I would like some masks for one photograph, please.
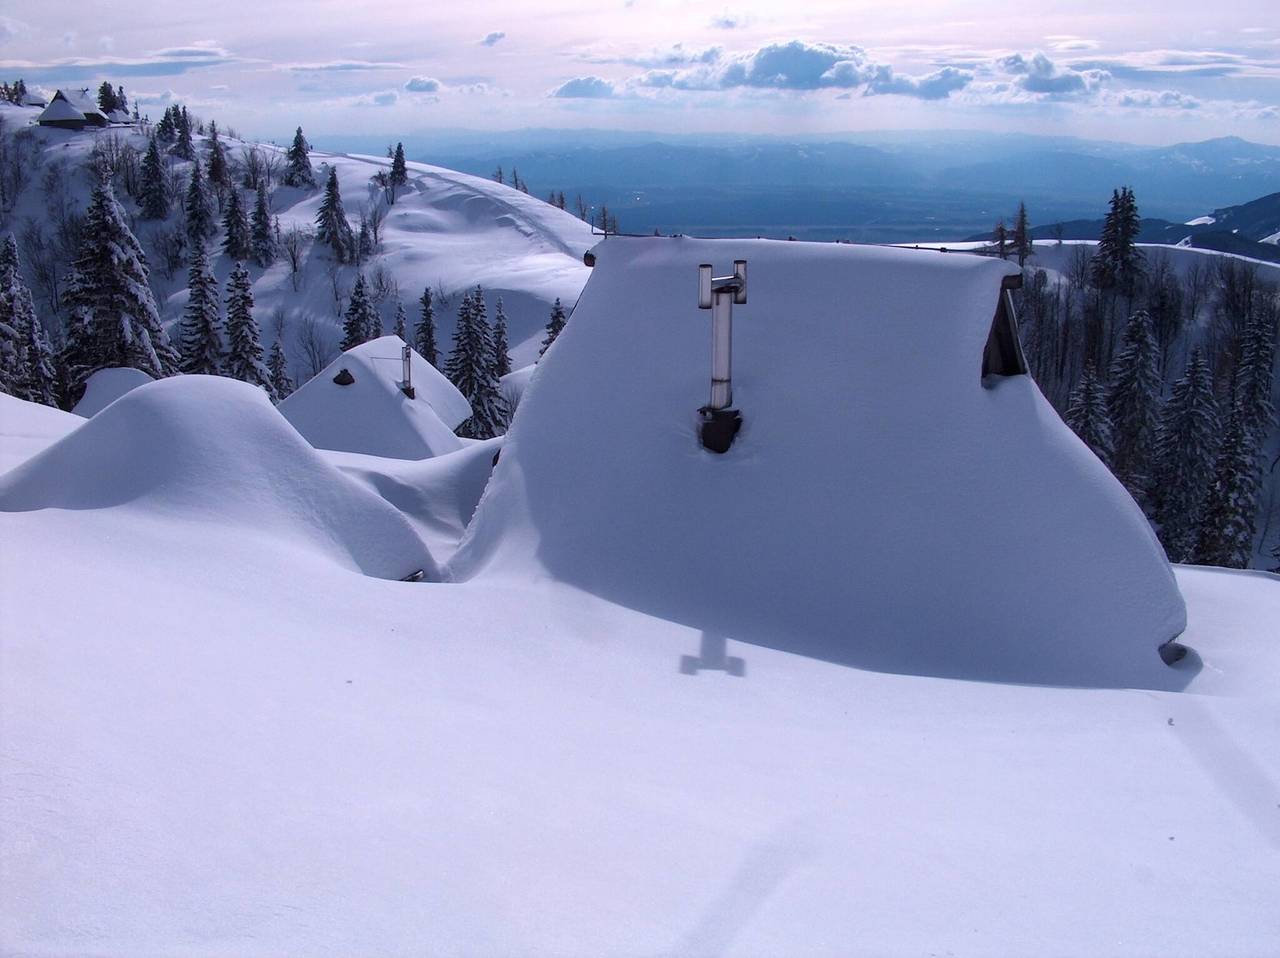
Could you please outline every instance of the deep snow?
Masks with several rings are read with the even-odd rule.
[[[1132,498],[1055,414],[1027,375],[981,384],[982,357],[1007,263],[985,258],[834,244],[612,237],[595,248],[597,264],[570,323],[533,375],[468,538],[449,566],[453,577],[546,575],[641,611],[701,629],[862,667],[954,677],[1063,684],[1161,686],[1175,680],[1156,651],[1183,629],[1184,608],[1162,550]],[[749,302],[734,311],[735,400],[745,424],[731,452],[721,457],[700,448],[696,436],[696,410],[706,401],[709,378],[709,314],[696,309],[697,264],[711,261],[726,271],[734,259],[748,260]]]
[[[101,369],[92,374],[85,383],[85,391],[79,402],[73,407],[72,413],[89,419],[134,388],[153,381],[153,377],[138,369],[124,367]]]
[[[398,459],[419,460],[459,450],[462,441],[452,431],[472,414],[467,400],[446,377],[415,352],[410,351],[410,376],[414,395],[411,399],[401,388],[403,377],[402,351],[405,342],[395,336],[385,336],[349,349],[278,405],[279,411],[313,446],[322,449],[360,453]],[[343,386],[334,380],[345,369],[355,381]]]

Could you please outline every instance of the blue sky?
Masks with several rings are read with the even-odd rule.
[[[726,131],[789,134],[895,129],[1018,130],[1157,143],[1231,135],[1280,144],[1280,18],[1267,2],[1118,4],[1093,0],[994,5],[917,0],[907,3],[812,0],[797,2],[684,3],[671,0],[604,0],[600,2],[355,3],[328,1],[178,5],[147,0],[110,7],[53,0],[0,14],[0,73],[46,87],[120,82],[154,114],[175,98],[248,134],[278,137],[300,123],[311,133],[405,134],[439,128],[589,127],[682,132]]]

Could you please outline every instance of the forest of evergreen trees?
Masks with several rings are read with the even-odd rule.
[[[1135,243],[1140,221],[1133,191],[1121,188],[1113,194],[1102,238],[1095,249],[1077,245],[1059,282],[1029,261],[1024,266],[1024,285],[1016,295],[1021,335],[1034,379],[1067,422],[1122,482],[1147,513],[1172,560],[1245,568],[1254,548],[1264,471],[1275,467],[1264,458],[1275,419],[1273,373],[1280,302],[1275,286],[1265,282],[1254,264],[1229,256],[1199,256],[1181,275],[1161,252],[1144,253]]]

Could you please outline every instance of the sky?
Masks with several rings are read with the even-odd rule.
[[[216,5],[145,1],[111,5],[49,0],[37,6],[0,4],[0,76],[45,88],[119,83],[154,117],[176,100],[244,135],[281,140],[300,123],[311,137],[342,134],[403,135],[441,129],[589,128],[713,134],[721,132],[805,135],[878,130],[955,129],[1044,133],[1161,144],[1229,135],[1280,145],[1280,16],[1266,0],[1131,2],[1080,0],[998,4],[824,0],[725,3],[630,0],[447,3],[224,0]]]

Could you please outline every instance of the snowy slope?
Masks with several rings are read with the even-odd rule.
[[[580,256],[595,240],[588,224],[518,190],[481,178],[422,163],[410,163],[408,185],[387,214],[378,253],[362,266],[336,267],[327,251],[306,239],[300,273],[294,278],[283,259],[265,270],[249,265],[257,316],[266,346],[279,334],[299,381],[313,374],[300,340],[307,326],[317,326],[330,358],[337,354],[342,313],[359,269],[370,279],[381,270],[389,280],[377,304],[385,329],[393,328],[397,295],[413,325],[424,288],[443,293],[448,301],[435,303],[441,349],[447,353],[462,291],[482,284],[491,319],[501,295],[510,326],[511,353],[517,367],[534,360],[555,298],[571,307],[588,275]],[[16,225],[33,218],[49,224],[54,201],[41,188],[49,169],[61,170],[62,200],[70,210],[85,208],[90,186],[83,167],[97,139],[110,136],[145,150],[146,138],[127,127],[81,132],[32,127],[22,133],[34,143],[32,171],[9,220]],[[347,217],[354,224],[380,201],[369,177],[390,163],[386,158],[312,152],[311,159],[321,186],[327,163],[337,170]],[[151,242],[157,231],[174,227],[176,218],[157,223],[139,220],[133,225],[151,261],[152,283],[171,334],[186,302],[186,268],[166,277]],[[285,234],[295,225],[310,235],[322,196],[321,190],[275,186],[270,207]],[[8,130],[31,125],[40,110],[0,105]],[[211,241],[214,274],[224,290],[233,264],[220,251],[221,235]],[[233,160],[252,144],[222,136]],[[189,164],[171,158],[184,188]],[[203,163],[208,141],[199,135],[194,138]],[[137,209],[118,186],[116,191],[131,213]],[[267,153],[282,152],[275,146],[258,144]]]
[[[396,336],[387,336],[361,344],[337,357],[327,368],[279,404],[279,411],[314,447],[402,459],[423,459],[459,450],[461,441],[452,430],[472,415],[470,405],[453,384],[415,352],[411,352],[411,381],[415,395],[410,399],[400,387],[403,377],[402,350],[405,343]],[[354,381],[344,386],[335,381],[344,369]]]
[[[83,418],[54,408],[29,402],[4,394],[0,394],[0,475],[23,462],[83,424]]]
[[[373,954],[737,955],[1266,954],[1280,934],[1276,738],[1280,731],[1280,660],[1271,626],[1280,616],[1276,579],[1182,569],[1191,643],[1204,661],[1186,693],[1032,688],[867,672],[731,641],[728,652],[746,657],[746,677],[679,674],[680,655],[699,652],[699,631],[609,605],[552,582],[420,585],[372,580],[266,543],[247,550],[169,522],[53,510],[0,517],[0,587],[9,617],[0,636],[0,814],[0,941],[5,952],[27,954],[306,956]]]
[[[596,247],[597,264],[576,313],[529,383],[469,537],[449,567],[454,577],[548,575],[629,607],[714,632],[864,667],[958,677],[1089,685],[1162,685],[1170,679],[1155,650],[1182,630],[1183,608],[1163,553],[1132,498],[1056,416],[1028,376],[1012,377],[984,389],[979,371],[1006,264],[1000,260],[831,244],[614,237]],[[721,457],[699,448],[694,411],[707,400],[710,314],[696,309],[697,266],[744,258],[751,272],[749,302],[735,314],[735,395],[745,426],[731,452]]]
[[[178,376],[136,388],[30,460],[0,477],[0,512],[68,510],[74,514],[121,513],[120,521],[153,522],[159,517],[244,541],[246,550],[268,542],[375,576],[400,578],[421,569],[434,578],[438,573],[427,549],[400,514],[329,465],[284,421],[261,389],[233,380],[202,376]]]
[[[86,383],[85,391],[81,399],[72,410],[74,414],[87,418],[92,417],[132,389],[153,381],[151,376],[140,370],[129,368],[111,368],[99,370],[90,376]]]

